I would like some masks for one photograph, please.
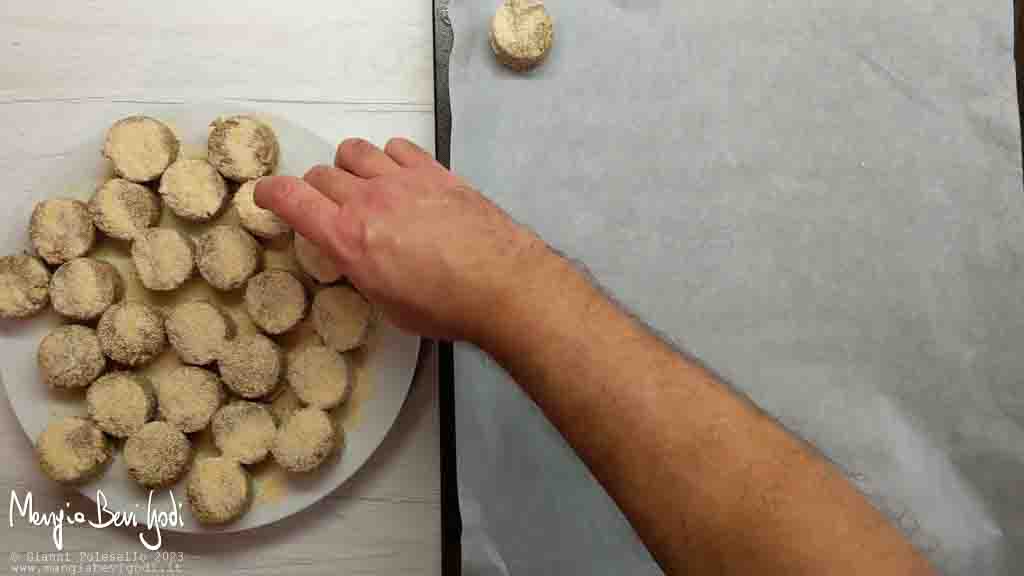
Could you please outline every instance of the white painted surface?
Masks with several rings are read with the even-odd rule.
[[[356,134],[380,143],[397,134],[433,149],[431,4],[417,0],[246,2],[227,0],[215,3],[189,1],[155,4],[120,0],[99,2],[5,2],[0,28],[0,120],[6,136],[0,140],[0,165],[7,190],[31,187],[40,164],[59,163],[63,154],[97,137],[114,120],[150,103],[225,102],[286,118],[332,141]],[[424,361],[398,422],[366,466],[341,488],[312,509],[271,526],[238,534],[210,536],[164,534],[164,551],[184,552],[183,574],[435,574],[440,572],[440,495],[433,358]],[[30,552],[51,552],[50,529],[30,527],[19,519],[9,528],[9,491],[33,491],[36,511],[54,511],[69,501],[71,508],[95,517],[95,506],[72,490],[57,488],[36,469],[31,448],[5,398],[0,404],[0,573],[7,573]],[[134,529],[65,527],[64,544],[77,564],[80,552],[142,552]]]

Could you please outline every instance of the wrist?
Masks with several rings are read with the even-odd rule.
[[[499,276],[489,306],[482,312],[480,321],[472,339],[473,343],[495,357],[502,357],[510,350],[527,350],[520,344],[523,339],[540,339],[545,325],[561,325],[559,318],[568,311],[567,303],[580,296],[582,289],[590,285],[571,262],[555,252],[536,236],[530,234],[530,240],[519,250]]]

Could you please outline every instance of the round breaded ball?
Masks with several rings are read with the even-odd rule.
[[[286,377],[288,383],[302,402],[313,407],[328,410],[344,402],[347,398],[350,388],[348,363],[343,356],[331,348],[319,345],[308,345],[296,351],[289,356],[287,364]]]
[[[242,227],[255,236],[265,238],[275,238],[288,233],[291,229],[288,224],[272,211],[257,206],[254,197],[254,192],[257,180],[250,180],[240,185],[233,198],[233,204],[236,209]]]
[[[159,412],[163,420],[185,433],[193,433],[205,428],[221,405],[225,397],[221,382],[215,373],[204,369],[192,366],[181,366],[155,380]]]
[[[23,318],[37,313],[47,306],[49,301],[50,272],[40,259],[27,255],[11,255],[0,257],[0,318]]]
[[[118,121],[108,130],[103,147],[103,155],[112,162],[115,174],[134,182],[145,182],[157,179],[178,156],[180,146],[177,138],[169,127],[156,119],[145,116],[131,116]]]
[[[498,9],[491,23],[490,36],[490,44],[499,62],[516,71],[529,70],[542,62],[550,51],[553,43],[553,21],[542,2],[529,0],[506,0]]]
[[[112,305],[102,316],[98,324],[97,333],[104,352],[111,360],[129,366],[139,366],[151,361],[163,351],[166,345],[166,341],[162,317],[155,308],[139,302],[122,302]]]
[[[217,225],[198,238],[196,261],[200,274],[210,285],[219,290],[228,291],[241,287],[259,269],[262,251],[257,241],[240,227],[231,225]]]
[[[89,414],[96,426],[106,433],[118,438],[126,438],[138,432],[155,414],[156,400],[147,382],[142,377],[126,371],[111,372],[101,377],[90,386],[86,394],[86,401]]]
[[[270,334],[281,334],[293,328],[305,317],[307,306],[305,289],[300,281],[287,271],[281,270],[267,270],[250,278],[247,283],[244,298],[247,312],[250,318],[260,329]]]
[[[234,325],[227,315],[216,305],[203,299],[180,304],[171,310],[165,322],[165,327],[169,341],[181,361],[186,364],[205,365],[214,362],[219,356],[224,344],[234,335]]]
[[[186,491],[191,510],[197,521],[203,524],[224,524],[232,521],[243,515],[251,503],[252,489],[249,475],[237,461],[223,457],[198,459],[189,475]]]
[[[293,242],[293,249],[297,263],[302,271],[320,284],[331,284],[341,279],[343,275],[338,264],[315,244],[304,237],[296,233]]]
[[[123,295],[123,283],[120,275],[116,268],[108,262],[86,257],[71,260],[60,266],[52,276],[50,290],[50,296],[54,310],[66,318],[84,322],[89,322],[98,318]]]
[[[36,450],[40,465],[44,473],[56,482],[64,484],[75,484],[84,482],[97,476],[104,470],[112,455],[112,450],[110,444],[102,432],[86,419],[75,417],[67,417],[51,422],[37,439]]]
[[[30,221],[30,239],[35,251],[46,263],[56,266],[75,258],[86,255],[94,246],[96,233],[87,205],[81,201],[63,198],[57,198],[42,201],[35,206]]]
[[[103,353],[96,333],[92,328],[78,325],[64,325],[54,329],[41,340],[37,354],[37,361],[42,379],[53,389],[74,389],[87,387],[102,374],[106,366],[106,358]]]
[[[355,290],[347,286],[334,286],[319,291],[314,298],[311,312],[314,328],[326,344],[341,353],[358,347],[365,343],[368,334],[372,313],[372,309],[368,301]]]
[[[247,399],[253,399],[265,397],[275,391],[281,378],[283,369],[283,355],[277,344],[262,334],[251,334],[237,337],[227,342],[223,349],[218,365],[224,384],[236,394]]]
[[[246,401],[235,401],[220,408],[212,419],[211,428],[215,443],[223,456],[235,459],[244,464],[254,464],[263,460],[267,455],[274,441],[277,429],[270,412],[264,404]]]
[[[192,240],[174,228],[151,228],[138,233],[131,244],[131,254],[140,282],[148,289],[156,291],[169,291],[178,288],[191,277],[195,269],[195,248]]]
[[[123,454],[129,476],[144,488],[160,488],[172,485],[186,473],[190,463],[192,450],[188,439],[182,432],[165,422],[155,421],[146,424],[125,442]]]
[[[176,161],[167,168],[160,181],[159,192],[165,203],[174,214],[186,220],[200,222],[208,221],[217,215],[224,205],[227,197],[227,185],[220,173],[206,160],[182,158]]]
[[[312,407],[296,411],[278,431],[272,449],[274,460],[289,472],[308,472],[320,466],[327,458],[336,445],[337,438],[334,426],[326,412]]]
[[[258,178],[272,173],[276,168],[279,157],[279,146],[276,136],[270,126],[254,117],[242,115],[216,119],[211,125],[208,141],[208,159],[225,178],[239,182]]]
[[[122,240],[130,240],[140,232],[157,224],[161,215],[160,201],[156,194],[144,186],[124,179],[116,178],[108,181],[98,188],[90,200],[88,207],[95,227],[111,238]]]

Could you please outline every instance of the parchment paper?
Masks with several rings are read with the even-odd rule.
[[[1009,574],[1024,570],[1024,200],[1012,57],[1012,8],[1008,0],[934,1],[815,0],[682,2],[665,0],[548,0],[557,25],[551,59],[530,75],[515,75],[496,66],[485,35],[497,1],[452,0],[455,42],[451,66],[453,167],[557,247],[585,263],[614,296],[830,456],[950,574]],[[468,345],[456,350],[457,424],[466,574],[646,574],[658,571],[626,522],[550,425],[498,368]]]

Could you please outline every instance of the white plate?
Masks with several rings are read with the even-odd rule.
[[[311,474],[289,475],[272,463],[254,467],[255,502],[249,512],[236,522],[220,527],[205,527],[194,521],[185,498],[183,481],[171,488],[175,499],[181,506],[183,526],[164,529],[188,532],[232,532],[266,525],[309,507],[341,485],[367,461],[395,421],[409,389],[416,367],[420,338],[404,332],[378,319],[364,361],[358,383],[348,405],[336,413],[336,420],[345,428],[345,443],[337,455]],[[38,341],[61,320],[51,311],[26,321],[0,321],[0,373],[15,414],[32,443],[52,418],[70,413],[84,414],[84,393],[59,393],[50,390],[39,378],[36,363]],[[87,199],[92,189],[110,175],[109,167],[100,154],[102,133],[94,141],[53,161],[53,165],[39,170],[38,186],[30,190],[4,190],[7,207],[0,212],[0,238],[4,239],[3,253],[14,253],[28,250],[25,232],[32,206],[36,201],[60,195]],[[281,143],[282,157],[278,173],[301,175],[310,165],[332,162],[334,146],[309,131],[276,117],[256,113],[272,125]],[[205,147],[208,123],[218,115],[249,112],[235,107],[204,104],[141,108],[139,112],[167,121],[183,140],[187,156],[201,154]],[[78,488],[92,500],[101,489],[110,510],[135,513],[141,526],[145,525],[148,493],[129,479],[119,453],[103,476]],[[166,489],[154,492],[152,510],[171,511],[170,498]],[[126,261],[118,266],[124,276]],[[161,358],[173,361],[173,353]]]

